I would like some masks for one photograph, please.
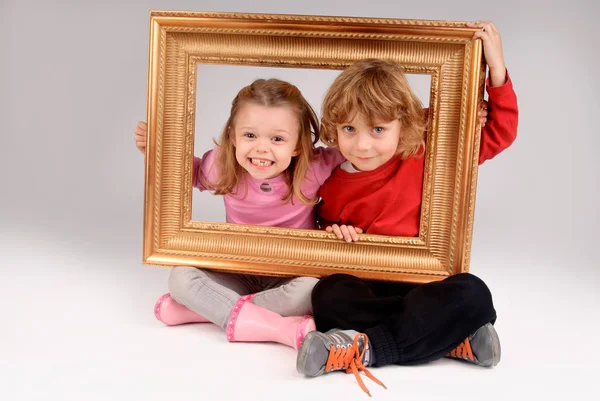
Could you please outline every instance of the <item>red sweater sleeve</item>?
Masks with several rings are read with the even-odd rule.
[[[490,86],[488,77],[486,83],[486,88],[488,95],[488,105],[489,113],[486,125],[482,128],[479,159],[479,164],[491,159],[508,147],[513,143],[517,136],[518,118],[518,106],[516,93],[514,91],[512,83],[507,71],[507,80],[503,85],[495,87]]]

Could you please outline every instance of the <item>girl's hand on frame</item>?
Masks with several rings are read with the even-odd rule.
[[[134,138],[136,146],[140,151],[141,153],[145,155],[147,139],[147,125],[144,121],[139,121],[134,131]]]
[[[363,230],[357,227],[354,227],[350,225],[340,225],[334,224],[325,228],[327,232],[333,232],[339,239],[343,239],[347,242],[353,242],[351,241],[357,242],[359,239],[358,234],[363,233]]]

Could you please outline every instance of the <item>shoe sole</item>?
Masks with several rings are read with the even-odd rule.
[[[305,315],[299,324],[296,331],[296,336],[295,349],[299,350],[306,337],[306,335],[311,332],[316,330],[316,328],[313,317],[312,315]]]
[[[491,323],[487,323],[491,326],[487,329],[491,332],[490,333],[492,340],[492,361],[491,366],[493,367],[497,365],[500,361],[501,357],[501,349],[499,337],[497,332]]]
[[[155,304],[154,311],[156,319],[164,323],[163,319],[161,317],[161,311],[163,302],[169,297],[170,297],[170,293],[166,293],[159,298]]]
[[[298,351],[297,361],[296,366],[297,372],[306,375],[304,376],[314,377],[319,376],[323,372],[318,372],[315,374],[313,374],[306,372],[306,363],[308,358],[310,347],[312,343],[312,338],[316,336],[318,332],[314,331],[307,333]]]
[[[493,367],[497,365],[500,361],[501,357],[501,349],[499,337],[494,327],[490,322],[484,326],[486,333],[482,334],[490,338],[491,354],[491,358],[487,361],[485,363],[478,360],[477,359],[476,364],[486,367]]]

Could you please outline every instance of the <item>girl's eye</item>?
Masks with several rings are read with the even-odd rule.
[[[383,133],[384,132],[384,128],[380,127],[375,127],[373,130],[374,133],[379,134]]]
[[[247,138],[255,138],[255,135],[252,133],[245,133],[243,136]]]
[[[274,136],[273,141],[278,142],[283,141],[283,138],[281,137],[275,137]]]
[[[345,126],[342,128],[344,132],[350,133],[354,132],[354,127],[350,126]]]

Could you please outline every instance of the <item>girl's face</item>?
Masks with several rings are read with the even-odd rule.
[[[233,133],[233,142],[235,149],[237,162],[255,179],[266,179],[273,178],[279,175],[289,167],[292,157],[297,155],[297,147],[300,131],[300,125],[296,114],[291,107],[268,107],[252,103],[247,103],[241,106],[234,120]]]
[[[398,147],[401,135],[401,124],[398,119],[386,122],[376,121],[374,125],[370,125],[367,119],[362,115],[357,113],[352,120],[340,124],[336,124],[339,150],[346,159],[359,171],[372,171],[389,161],[397,152]]]

